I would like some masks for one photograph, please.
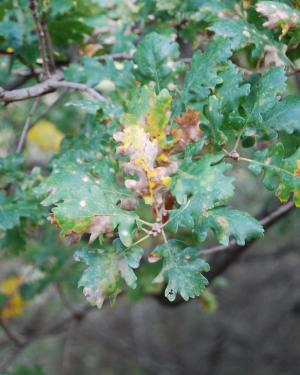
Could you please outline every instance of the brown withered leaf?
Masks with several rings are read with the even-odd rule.
[[[200,118],[200,113],[194,110],[188,110],[179,117],[177,117],[175,121],[179,125],[180,129],[173,129],[172,134],[178,142],[174,148],[175,151],[177,152],[185,149],[188,144],[192,142],[196,142],[203,135],[203,131],[199,128]]]

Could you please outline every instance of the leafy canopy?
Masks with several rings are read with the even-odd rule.
[[[299,71],[299,1],[259,1],[252,5],[247,1],[128,1],[96,2],[92,0],[35,2],[24,0],[15,8],[9,0],[0,3],[0,40],[3,63],[0,68],[0,101],[7,104],[9,94],[12,102],[0,108],[4,121],[0,126],[0,241],[3,258],[17,254],[44,275],[36,283],[24,282],[19,288],[28,300],[46,289],[51,283],[69,281],[72,286],[77,282],[89,302],[101,308],[107,298],[113,303],[121,292],[130,295],[159,294],[163,288],[168,301],[208,296],[206,273],[210,270],[203,251],[208,240],[227,246],[231,240],[242,246],[253,239],[262,237],[264,230],[261,224],[242,207],[238,207],[242,168],[246,165],[256,177],[261,176],[263,185],[284,203],[293,198],[296,207],[300,207],[300,97],[295,88],[294,73]],[[11,109],[23,94],[26,100],[19,104],[23,113],[29,113],[29,129],[25,129],[25,144],[20,141],[21,129],[15,125],[27,120]],[[38,34],[36,20],[30,12],[29,2],[42,24],[45,40]],[[28,101],[38,96],[37,114],[31,112]],[[12,293],[19,298],[19,312],[23,311],[23,295]],[[49,105],[48,96],[51,92],[55,101]],[[78,263],[67,260],[73,254]],[[245,209],[253,213],[250,202]],[[2,315],[8,311],[4,305]]]

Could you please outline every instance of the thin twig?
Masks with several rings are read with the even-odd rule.
[[[15,360],[20,353],[22,352],[23,348],[24,347],[18,346],[20,347],[14,346],[9,350],[8,354],[2,357],[2,361],[0,363],[0,369],[1,373],[7,369]]]
[[[30,127],[34,126],[34,125],[47,116],[50,111],[64,98],[67,93],[68,93],[69,89],[65,88],[53,102],[46,108],[44,112],[39,115],[32,123]]]
[[[300,73],[300,68],[295,68],[295,69],[291,71],[286,73],[287,76],[290,76],[295,75]]]
[[[43,63],[44,74],[46,78],[49,78],[50,76],[49,64],[48,59],[47,53],[46,46],[45,34],[41,23],[39,19],[37,11],[38,7],[38,3],[37,0],[30,0],[29,8],[30,8],[32,15],[33,18],[36,25],[39,41],[39,48],[41,56]]]
[[[1,327],[3,331],[9,339],[11,341],[17,346],[23,346],[26,342],[26,340],[24,339],[17,333],[8,325],[7,325],[5,321],[0,316],[0,327]]]
[[[57,82],[53,82],[53,88],[57,89],[58,88],[62,87],[63,88],[67,88],[71,89],[85,92],[99,101],[105,101],[105,98],[94,89],[86,85],[81,83],[77,83],[68,81],[55,81]]]
[[[47,46],[49,54],[50,64],[51,71],[52,73],[56,70],[56,66],[54,56],[54,50],[50,34],[47,21],[47,13],[45,12],[43,12],[42,19],[42,23],[45,35],[46,46]]]
[[[26,137],[32,121],[32,118],[36,110],[40,100],[39,96],[38,98],[35,99],[31,109],[25,122],[20,138],[18,144],[16,148],[16,153],[20,153],[21,152],[25,142]]]
[[[94,89],[84,84],[80,83],[72,82],[63,80],[63,73],[58,71],[48,79],[31,87],[18,89],[9,91],[5,90],[0,87],[0,101],[7,103],[26,100],[32,98],[38,97],[55,91],[60,88],[65,88],[85,92],[99,101],[105,101],[104,97]]]

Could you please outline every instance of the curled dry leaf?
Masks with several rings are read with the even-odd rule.
[[[155,200],[158,204],[161,199],[161,188],[169,187],[171,182],[170,174],[174,173],[177,168],[177,164],[165,157],[161,158],[161,151],[160,150],[156,139],[150,140],[150,134],[144,130],[144,128],[136,126],[129,126],[121,132],[114,133],[114,139],[122,143],[124,145],[118,147],[117,151],[120,155],[129,157],[130,161],[123,164],[124,171],[129,175],[138,177],[138,180],[134,179],[127,179],[124,184],[127,188],[135,191],[137,195],[142,197],[147,204],[152,204]],[[160,159],[162,159],[167,166],[159,166]]]

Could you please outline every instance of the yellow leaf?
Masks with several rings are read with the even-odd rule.
[[[59,151],[61,142],[64,136],[62,132],[58,130],[54,124],[46,120],[42,120],[32,127],[28,133],[27,138],[28,143],[36,145],[42,151],[50,151],[55,153]]]
[[[298,209],[300,206],[300,193],[299,189],[294,191],[294,199],[295,205]],[[297,160],[297,166],[295,172],[294,170],[294,174],[295,176],[300,178],[300,160]]]
[[[157,97],[154,92],[151,98],[151,100],[149,113],[147,115],[147,129],[150,135],[150,139],[157,139],[159,144],[162,148],[166,148],[167,144],[166,133],[165,129],[168,124],[169,120],[169,112],[172,101],[172,98],[167,89],[163,89]]]
[[[85,46],[83,50],[79,51],[81,52],[81,55],[91,57],[96,53],[102,48],[102,45],[100,44],[94,44],[90,43]]]
[[[18,276],[13,276],[3,281],[0,285],[0,292],[8,297],[4,305],[0,311],[0,317],[3,319],[10,319],[22,315],[23,311],[25,307],[25,302],[23,298],[20,293],[19,288],[22,283],[22,278]]]
[[[300,160],[297,160],[297,167],[295,171],[294,170],[294,174],[296,177],[300,177]]]
[[[172,97],[167,89],[163,89],[157,96],[153,88],[146,86],[139,92],[139,96],[135,97],[129,107],[130,112],[123,115],[121,120],[123,125],[126,127],[134,126],[143,127],[146,132],[149,133],[151,141],[157,140],[159,146],[163,149],[168,149],[173,146],[167,143],[167,136],[169,131],[168,126],[170,115],[170,109],[172,101]]]

